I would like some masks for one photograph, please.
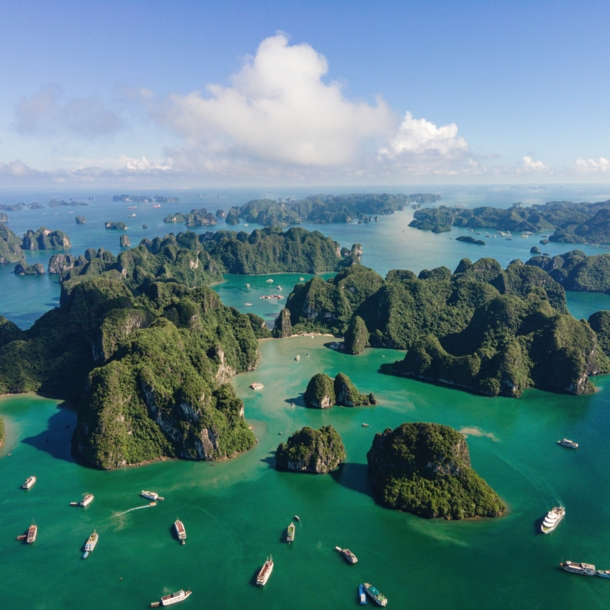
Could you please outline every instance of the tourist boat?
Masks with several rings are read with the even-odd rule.
[[[579,445],[575,442],[569,439],[565,438],[557,441],[558,444],[565,447],[575,449],[577,449]]]
[[[159,208],[162,206],[159,204],[155,204],[151,207],[155,208]]]
[[[280,286],[278,286],[277,289],[278,291],[282,291],[282,287]]]
[[[79,502],[79,506],[81,507],[85,507],[89,505],[94,499],[94,495],[92,494],[86,494],[83,499]]]
[[[596,575],[596,570],[595,565],[591,564],[583,563],[577,563],[569,561],[564,562],[566,563],[559,563],[560,567],[566,571],[577,574],[582,575],[592,576]]]
[[[599,576],[603,578],[610,578],[610,570],[597,570],[596,573]]]
[[[192,591],[179,590],[179,591],[173,593],[162,597],[159,602],[154,602],[150,604],[150,607],[168,606],[176,604],[185,601],[192,593]]]
[[[294,542],[295,536],[296,527],[294,523],[292,521],[291,523],[287,529],[287,534],[286,539],[287,543],[290,543]]]
[[[155,492],[150,491],[142,490],[140,495],[145,498],[154,501],[152,502],[162,501],[165,499]]]
[[[268,581],[270,577],[273,570],[274,564],[273,560],[271,556],[269,556],[260,570],[257,576],[256,581],[257,586],[264,586]]]
[[[264,388],[264,385],[258,382],[253,382],[249,387],[254,390],[256,391],[261,390]]]
[[[367,604],[367,600],[364,585],[360,584],[358,589],[359,601],[360,605],[365,605]]]
[[[561,507],[555,507],[547,513],[541,526],[542,533],[547,534],[553,531],[559,524],[565,515],[565,508],[560,506]]]
[[[301,520],[299,516],[297,515],[295,515],[294,518],[296,521],[300,521]]]
[[[383,607],[387,605],[388,601],[386,597],[377,589],[369,583],[364,583],[364,588],[367,594],[379,605]]]
[[[250,288],[251,287],[250,284],[246,284],[246,288]]]
[[[26,544],[30,544],[34,543],[37,537],[38,528],[36,524],[34,523],[27,529]]]
[[[368,428],[369,426],[370,428],[370,424],[366,423],[362,423],[362,427]]]
[[[335,547],[338,552],[341,553],[346,561],[351,564],[356,564],[358,561],[357,557],[348,549],[343,549],[339,546]]]
[[[21,487],[23,488],[21,489],[30,489],[36,483],[37,479],[35,476],[29,476],[25,481]]]
[[[135,218],[136,216],[135,212],[134,214],[133,212],[132,214],[128,216],[131,218]]]
[[[304,281],[304,278],[302,277],[299,278],[300,281]]]
[[[95,530],[90,536],[85,544],[84,549],[84,553],[81,559],[86,559],[89,555],[95,548],[99,539],[99,536]]]
[[[184,544],[185,544],[186,540],[186,533],[184,525],[179,519],[177,519],[174,524],[175,530],[179,540]]]
[[[296,355],[298,356],[295,356],[295,361],[299,361],[300,359],[300,355]]]
[[[271,279],[266,280],[266,283],[273,283],[273,279],[269,278]]]

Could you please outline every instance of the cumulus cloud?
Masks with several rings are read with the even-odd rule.
[[[530,156],[525,155],[522,159],[522,163],[519,169],[523,172],[528,172],[536,173],[534,172],[545,173],[550,170],[549,166],[545,165],[541,160],[535,160]]]
[[[24,135],[61,135],[65,134],[87,138],[112,135],[123,129],[123,122],[118,112],[110,108],[100,100],[92,97],[77,97],[65,99],[59,87],[55,85],[47,85],[34,95],[27,97],[22,97],[15,109],[15,130]]]
[[[327,167],[351,163],[371,142],[377,145],[390,135],[397,122],[394,114],[383,100],[379,99],[374,104],[346,99],[342,85],[336,82],[324,82],[329,67],[326,59],[307,44],[290,45],[285,34],[278,34],[264,40],[259,46],[255,56],[247,58],[241,70],[231,77],[231,86],[208,85],[206,95],[196,92],[183,96],[176,94],[170,96],[157,116],[187,143],[186,151],[201,161],[206,158],[216,163],[221,156],[303,166]]]
[[[575,162],[575,169],[580,173],[603,173],[610,172],[610,161],[604,157],[600,157],[597,161],[593,159],[584,159],[579,156]]]
[[[468,151],[469,147],[465,139],[457,136],[458,128],[455,123],[439,127],[424,118],[414,119],[410,112],[406,112],[405,116],[396,133],[391,139],[388,146],[382,147],[379,151],[379,155],[393,158],[405,153],[415,153],[419,154],[432,151],[442,156],[447,157],[456,153],[463,153]]]

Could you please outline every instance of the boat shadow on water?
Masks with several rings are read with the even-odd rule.
[[[27,437],[22,440],[23,443],[50,454],[53,458],[70,462],[76,462],[71,453],[71,441],[76,422],[76,413],[65,402],[58,405],[58,410],[47,421],[47,429],[34,436]]]
[[[544,535],[544,534],[541,529],[542,524],[544,520],[544,515],[533,522],[534,532],[535,535]]]

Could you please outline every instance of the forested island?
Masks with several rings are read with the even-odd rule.
[[[276,453],[276,468],[299,472],[319,474],[329,473],[337,468],[346,458],[345,448],[341,437],[334,427],[329,425],[316,430],[309,427],[305,427],[295,433],[287,440],[286,444],[282,443],[278,446]]]
[[[306,406],[314,408],[330,408],[335,405],[345,406],[350,407],[376,405],[377,401],[372,393],[366,394],[361,394],[347,375],[341,373],[337,374],[334,380],[329,376],[323,373],[319,373],[311,378],[304,394],[304,399]]]
[[[156,196],[152,197],[146,196],[141,196],[125,194],[119,195],[113,195],[113,202],[123,202],[146,203],[175,203],[179,202],[179,197],[173,196]]]
[[[217,223],[216,217],[212,214],[208,212],[206,208],[202,208],[198,209],[192,209],[189,214],[184,214],[180,213],[172,214],[164,218],[163,223],[184,223],[187,227],[204,226],[215,226]]]
[[[497,208],[486,206],[469,209],[461,207],[449,207],[445,206],[417,210],[414,214],[414,220],[409,224],[414,228],[439,232],[449,231],[454,226],[475,229],[484,228],[515,232],[548,232],[548,241],[573,243],[610,244],[610,200],[596,203],[577,203],[566,201],[556,201],[524,207],[520,202],[508,208]]]
[[[392,373],[463,388],[485,395],[519,397],[527,387],[577,394],[595,391],[589,376],[610,372],[610,363],[596,333],[587,322],[575,320],[568,312],[563,288],[541,269],[515,261],[504,270],[495,259],[481,259],[475,263],[463,258],[453,274],[445,267],[423,271],[417,276],[409,271],[391,270],[384,279],[372,270],[360,265],[349,267],[326,282],[318,278],[296,285],[276,323],[273,335],[282,337],[304,332],[323,332],[345,337],[345,350],[350,353],[360,353],[366,345],[408,350],[405,358],[394,365]]]
[[[37,231],[29,230],[26,232],[23,238],[19,237],[4,224],[0,222],[0,264],[14,263],[23,261],[24,257],[23,250],[61,250],[71,248],[69,237],[63,231],[52,231],[44,227],[40,227]]]
[[[466,438],[457,431],[447,426],[431,423],[405,423],[393,430],[388,428],[381,434],[377,432],[372,446],[367,455],[371,480],[379,498],[386,506],[429,518],[458,519],[476,517],[497,517],[502,515],[507,507],[489,485],[472,469]]]
[[[363,195],[357,194],[336,196],[330,195],[317,195],[298,200],[279,200],[263,199],[253,200],[239,207],[232,207],[226,215],[226,224],[237,224],[241,221],[268,226],[285,226],[299,224],[305,222],[317,224],[346,223],[356,219],[367,219],[372,216],[392,214],[410,204],[433,203],[441,199],[439,195],[418,193],[410,195],[374,194]]]

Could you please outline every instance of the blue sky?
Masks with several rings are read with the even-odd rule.
[[[45,1],[4,2],[0,6],[0,84],[0,185],[52,183],[227,185],[266,184],[388,184],[469,182],[608,182],[610,177],[609,44],[610,3],[604,2],[315,1],[302,2],[88,1]]]

